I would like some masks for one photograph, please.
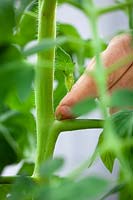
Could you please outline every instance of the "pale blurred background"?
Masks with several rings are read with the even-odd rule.
[[[68,174],[74,169],[79,166],[87,159],[92,155],[97,144],[98,138],[102,130],[98,130],[86,130],[67,132],[61,133],[58,139],[55,150],[54,154],[55,158],[56,156],[65,158],[65,165],[63,169],[58,173],[63,176]],[[75,26],[78,30],[82,37],[85,38],[91,37],[91,30],[85,15],[78,10],[73,7],[66,4],[58,8],[57,15],[57,21],[64,23],[69,23]],[[126,16],[120,11],[118,11],[113,13],[107,14],[103,16],[99,19],[99,33],[101,37],[108,41],[115,35],[115,33],[128,28],[128,21]],[[112,175],[107,170],[102,163],[99,157],[94,164],[90,168],[86,170],[85,174],[94,175],[98,175],[110,179],[114,180],[117,178],[118,170],[118,163],[116,160]],[[115,2],[112,0],[95,0],[95,3],[99,6],[107,6],[112,4]],[[3,175],[14,175],[19,166],[14,166],[4,170]],[[81,117],[86,118],[98,119],[102,117],[100,113],[97,109],[96,111],[88,115]],[[107,198],[107,200],[117,200],[117,195],[112,195],[111,197]]]

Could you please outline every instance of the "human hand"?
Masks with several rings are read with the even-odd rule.
[[[116,70],[109,75],[107,84],[109,93],[113,93],[111,92],[118,89],[133,89],[133,48],[131,45],[131,36],[126,34],[118,36],[117,36],[112,39],[107,48],[101,55],[102,59],[102,61],[105,67],[108,68],[114,64],[117,63],[120,65],[117,70]],[[98,93],[96,84],[93,78],[86,73],[84,73],[74,85],[71,90],[61,101],[56,110],[56,115],[57,119],[68,119],[73,118],[72,114],[71,113],[71,107],[82,100],[83,100],[88,97],[98,97]],[[95,67],[95,59],[93,58],[87,67],[87,71],[92,71]],[[121,64],[123,63],[118,61],[120,61],[124,58],[128,57],[129,55],[132,59],[125,63],[127,64]]]

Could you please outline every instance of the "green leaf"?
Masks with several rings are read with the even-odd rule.
[[[32,198],[41,200],[45,199],[50,200],[72,200],[74,199],[79,200],[83,200],[90,199],[97,200],[109,191],[111,186],[107,180],[97,177],[87,177],[82,179],[74,180],[66,178],[59,178],[51,176],[54,172],[62,166],[62,159],[55,159],[57,160],[53,160],[49,161],[43,165],[42,164],[41,171],[41,175],[44,179],[44,182],[42,178],[41,177],[40,181],[35,183],[31,178],[21,177],[17,179],[13,187],[13,189],[11,195],[11,199],[14,200],[20,199],[25,200]]]
[[[58,47],[56,50],[55,65],[55,79],[57,82],[57,86],[54,91],[54,109],[55,109],[63,97],[66,95],[68,89],[69,91],[74,82],[73,71],[74,73],[74,64],[69,54],[65,52],[62,48]]]
[[[129,182],[127,182],[119,193],[119,199],[122,200],[126,200],[124,199],[128,200],[132,200],[133,198],[133,181],[132,180]]]
[[[77,62],[78,69],[80,73],[80,74],[84,71],[85,67],[84,69],[85,62],[85,58],[90,58],[94,56],[95,56],[95,54],[93,46],[93,40],[91,39],[83,39],[80,35],[76,28],[73,26],[69,24],[65,24],[59,23],[57,27],[57,34],[60,36],[64,36],[68,38],[67,42],[61,45],[61,46],[65,51],[66,52],[73,57],[74,57]],[[107,45],[105,43],[102,39],[100,39],[101,45],[101,50],[103,50],[105,49]]]
[[[12,91],[8,96],[6,99],[5,104],[11,109],[19,111],[23,113],[27,113],[31,111],[33,108],[34,110],[35,105],[35,101],[34,92],[33,90],[29,92],[29,97],[25,99],[27,100],[23,101],[18,97],[18,96],[16,91]]]
[[[124,143],[124,139],[128,138],[132,139],[133,135],[133,111],[131,110],[126,110],[128,111],[123,111],[116,113],[111,116],[112,124],[116,135],[122,139]],[[100,154],[100,156],[104,164],[111,173],[113,168],[114,162],[114,161],[116,157],[113,152],[109,151],[103,152],[105,153]],[[128,147],[129,148],[124,148],[124,151],[123,149],[122,154],[125,158],[131,167],[133,161],[130,156],[132,149]],[[104,138],[104,130],[103,133],[100,135],[99,140],[97,147],[98,148],[100,148],[106,142]]]
[[[32,176],[34,168],[34,164],[35,163],[31,162],[24,161],[22,166],[17,174],[17,175],[28,176]]]
[[[84,0],[58,0],[60,4],[64,3],[68,3],[78,8],[79,9],[83,10]]]
[[[73,73],[74,69],[74,64],[70,55],[66,52],[60,47],[58,47],[56,51],[56,55],[55,66],[55,70],[60,70],[62,71],[67,75],[71,73]]]
[[[0,0],[0,45],[4,43],[6,43],[10,41],[11,41],[13,33],[13,28],[15,24],[15,17],[13,5],[13,0]]]
[[[100,155],[102,161],[108,170],[112,173],[115,159],[115,157],[113,153],[109,151],[106,151],[106,152]]]
[[[126,169],[128,169],[128,173],[130,174],[130,178],[126,181],[125,174],[125,169],[121,168],[120,169],[119,177],[120,181],[125,183],[124,187],[123,188],[120,192],[119,194],[119,198],[120,200],[129,199],[133,199],[133,155],[132,157],[133,153],[133,144],[132,146],[130,145],[126,145],[128,146],[124,146],[123,150],[122,148],[123,158],[126,164]]]
[[[31,178],[32,177],[19,176],[21,177],[18,177],[12,187],[12,190],[10,200],[27,200],[32,199],[35,189],[36,189],[35,186],[36,185]]]
[[[15,141],[10,133],[10,132],[6,126],[5,126],[4,122],[5,122],[15,115],[17,113],[15,112],[8,111],[5,113],[0,115],[0,174],[1,172],[5,166],[16,162],[18,161],[19,152],[18,154],[17,149],[18,151],[17,146],[17,145],[16,141]]]
[[[55,40],[49,39],[45,39],[40,42],[37,44],[36,44],[29,48],[24,50],[23,53],[24,56],[27,56],[38,53],[39,52],[46,51],[54,47],[59,44],[64,43],[66,40],[66,38],[62,37],[60,37]]]
[[[5,184],[1,185],[0,183],[0,200],[7,200],[10,198],[6,198],[10,196],[11,187],[12,186],[7,184],[3,185]]]
[[[12,110],[9,110],[3,113],[0,113],[0,123],[4,123],[5,122],[9,119],[17,114],[17,112]]]
[[[54,91],[54,111],[61,100],[66,94],[67,93],[67,89],[65,83],[65,76],[63,72],[64,71],[56,70],[55,73],[55,79],[57,83],[57,86]]]
[[[1,65],[0,70],[0,81],[1,79],[0,86],[0,101],[3,101],[9,94],[11,92],[14,90],[16,90],[19,97],[22,101],[26,99],[28,97],[31,90],[31,87],[34,75],[34,71],[30,64],[26,63],[27,62],[15,61],[17,62],[12,62]]]
[[[26,158],[32,160],[34,160],[35,146],[35,126],[35,120],[32,114],[28,113],[16,113],[16,115],[11,117],[10,119],[6,120],[7,121],[2,124],[9,129],[10,133],[16,142],[18,146],[18,151],[20,158]]]
[[[112,95],[111,99],[111,103],[110,103],[112,107],[122,108],[123,107],[128,107],[133,106],[133,91],[131,90],[117,90],[119,91],[115,91]]]
[[[112,173],[115,159],[115,154],[114,156],[113,152],[109,151],[104,151],[106,152],[100,153],[100,157],[103,163],[110,172]],[[99,139],[98,143],[97,148],[103,147],[102,146],[104,143],[105,142],[104,137],[104,133],[102,133],[99,138]]]
[[[122,138],[128,138],[133,136],[133,110],[127,110],[123,111],[116,113],[113,115],[112,115],[111,119],[112,117],[112,121],[114,128],[115,132],[117,135],[118,136]]]
[[[102,200],[106,198],[111,195],[119,192],[124,188],[125,184],[121,184],[117,185],[110,189],[100,200]]]
[[[15,38],[14,38],[18,45],[19,44],[23,46],[29,42],[36,39],[37,37],[37,16],[36,12],[37,8],[37,2],[36,5],[33,1],[33,4],[32,2],[25,11],[21,18],[19,23],[18,26],[17,31],[15,35]],[[29,25],[30,23],[31,27],[32,28],[27,28]]]
[[[12,151],[13,149],[16,154],[18,157],[18,151],[17,153],[18,149],[17,147],[18,147],[16,142],[11,135],[9,131],[4,125],[0,124],[0,128],[1,136],[2,134],[4,139],[5,137],[5,139],[8,143],[12,149]]]
[[[1,66],[2,64],[11,62],[15,60],[21,60],[22,58],[22,56],[18,46],[17,45],[9,44],[8,45],[6,44],[1,46],[0,47],[0,62]]]
[[[56,34],[63,35],[64,35],[68,37],[73,37],[74,38],[81,39],[81,37],[79,33],[75,27],[70,24],[64,23],[65,24],[61,23],[58,23],[57,30],[58,28],[58,33]]]
[[[34,2],[36,1],[30,0],[14,0],[17,2],[18,1],[19,2],[17,6],[17,9],[22,11],[20,12],[23,12],[30,3]]]
[[[84,40],[84,51],[83,56],[86,58],[91,58],[95,56],[94,43],[93,39],[86,39],[88,40]],[[100,38],[101,50],[101,51],[105,50],[107,46],[107,44],[101,39]]]
[[[113,0],[117,3],[122,3],[126,0]]]
[[[66,76],[65,77],[65,84],[68,92],[69,91],[70,91],[74,83],[74,77],[73,73],[71,73]]]
[[[53,173],[62,167],[62,166],[64,162],[64,160],[60,158],[57,158],[53,160],[49,160],[43,164],[42,165],[40,169],[40,170],[41,177],[45,177],[44,178],[48,177],[53,176]]]
[[[0,131],[0,173],[1,173],[4,167],[13,163],[16,163],[18,160],[18,156],[16,152],[10,145],[9,143],[5,138],[1,132],[1,129]]]
[[[71,55],[73,53],[81,51],[81,50],[83,46],[83,40],[75,27],[69,24],[58,24],[57,28],[58,32],[56,33],[60,36],[63,36],[68,38],[68,41],[65,43],[60,46],[67,52],[67,53]]]
[[[58,183],[58,187],[54,187],[52,191],[51,192],[51,199],[54,200],[54,199],[57,200],[74,200],[72,199],[80,200],[91,199],[96,200],[109,189],[109,185],[108,181],[105,180],[97,177],[88,177],[86,178],[81,180],[76,182],[76,181],[65,180],[59,184]]]
[[[19,26],[20,26],[19,31],[15,36],[15,41],[19,44],[23,46],[29,42],[36,39],[37,35],[37,31],[36,24],[37,23],[35,18],[27,14],[26,13],[23,17]],[[27,28],[29,25],[30,24],[32,25],[31,29],[27,29]]]
[[[96,100],[92,98],[88,98],[86,99],[81,101],[72,107],[72,111],[71,109],[72,113],[76,116],[79,116],[84,114],[88,114],[87,113],[92,111],[92,110],[96,109],[97,105]]]
[[[37,6],[37,0],[15,0],[15,15],[17,24],[19,24],[20,20],[21,22],[21,17],[23,16],[24,12],[30,10],[34,7]]]
[[[36,144],[34,132],[35,134],[35,121],[33,116],[29,113],[19,113],[15,111],[6,111],[6,112],[0,114],[0,162],[0,172],[7,165],[17,162],[22,159],[26,158],[27,159],[34,160],[35,148],[35,142]]]
[[[74,64],[69,54],[66,53],[63,49],[59,47],[58,49],[57,47],[56,53],[55,68],[57,70],[63,71],[65,77],[65,81],[66,87],[68,91],[72,88],[72,86],[74,83],[74,74],[73,76],[74,70]]]
[[[132,146],[130,145],[126,145],[128,146],[124,146],[122,149],[122,151],[123,157],[128,167],[128,171],[129,171],[132,177],[133,177],[133,155],[132,157],[133,153],[133,144]],[[123,172],[125,170],[122,171],[122,168],[121,171],[124,173],[126,172]]]

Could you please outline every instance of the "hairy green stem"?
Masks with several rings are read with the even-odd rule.
[[[107,93],[107,75],[106,70],[102,62],[100,53],[101,51],[101,43],[99,38],[98,29],[98,21],[97,8],[96,10],[94,3],[92,6],[93,13],[92,11],[91,15],[91,17],[89,12],[88,14],[89,19],[90,17],[90,22],[92,30],[94,45],[95,55],[96,63],[96,67],[94,73],[94,78],[96,82],[99,94],[99,100],[100,98],[99,106],[101,110],[103,116],[105,120],[104,125],[105,138],[106,137],[107,137],[107,141],[113,142],[117,147],[116,141],[114,137],[112,126],[112,125],[109,118],[108,117],[108,110],[107,110],[110,100],[110,98],[108,94]]]
[[[132,6],[132,2],[130,1],[131,2],[116,4],[118,5],[113,5],[108,7],[102,8],[97,11],[98,13],[98,15],[102,15],[107,13],[117,11],[123,9],[124,9],[129,6]]]
[[[132,6],[133,2],[132,4],[132,0],[127,0],[127,2],[125,3],[121,3],[113,5],[112,5],[105,7],[101,8],[97,7],[93,4],[93,1],[89,1],[89,7],[88,4],[88,0],[86,3],[86,0],[84,0],[85,5],[83,7],[83,5],[81,6],[77,4],[76,5],[77,9],[78,8],[85,13],[85,15],[89,16],[88,15],[88,13],[90,17],[91,15],[92,14],[94,10],[92,9],[92,4],[94,8],[95,7],[94,9],[95,9],[97,16],[103,15],[110,12],[114,12],[120,10],[125,9]],[[75,3],[71,2],[72,5],[75,6]]]
[[[36,70],[36,79],[35,98],[36,102],[37,120],[37,152],[35,166],[34,172],[33,176],[37,176],[39,173],[40,164],[43,162],[46,149],[47,138],[49,133],[49,130],[54,120],[53,105],[53,91],[54,69],[55,47],[51,49],[43,52],[43,51],[38,53],[38,58]],[[38,24],[38,40],[39,42],[44,39],[50,38],[51,39],[55,39],[56,35],[56,24],[55,20],[56,16],[56,0],[40,0],[39,3]],[[48,60],[50,64],[49,66],[48,64]]]
[[[131,7],[128,9],[129,15],[129,27],[133,32],[133,7]]]
[[[93,36],[93,41],[95,53],[96,64],[96,68],[94,72],[94,77],[97,84],[99,94],[100,102],[100,107],[103,114],[103,117],[106,119],[108,116],[107,109],[106,109],[109,102],[108,101],[108,97],[106,92],[107,90],[107,75],[101,59],[100,53],[101,51],[101,42],[98,33],[97,25],[98,21],[98,17],[96,13],[96,12],[95,8],[94,11],[90,17],[90,22],[92,30]]]
[[[52,157],[55,145],[58,137],[61,132],[68,131],[80,130],[87,129],[93,129],[102,128],[104,123],[103,120],[99,120],[93,119],[95,120],[87,119],[75,119],[71,120],[67,120],[59,121],[55,121],[52,128],[51,127],[51,131],[48,138],[47,149],[45,156],[45,159],[47,159],[51,157]]]
[[[127,0],[128,3],[132,3],[129,7],[128,5],[128,18],[129,24],[129,28],[131,31],[133,37],[133,2],[132,0]],[[132,43],[133,45],[133,40]]]

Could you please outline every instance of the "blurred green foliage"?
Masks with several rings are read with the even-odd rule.
[[[92,38],[83,39],[76,28],[70,24],[57,23],[57,40],[55,41],[48,39],[33,45],[32,42],[37,40],[37,28],[38,2],[35,0],[0,0],[0,174],[6,166],[14,163],[23,162],[18,174],[23,176],[18,178],[13,186],[5,185],[0,185],[0,200],[10,199],[15,200],[21,199],[26,200],[33,198],[39,200],[43,199],[52,200],[64,200],[71,199],[84,200],[89,199],[96,200],[100,197],[104,196],[112,187],[109,182],[101,178],[95,177],[90,177],[73,179],[67,178],[62,178],[52,175],[63,165],[63,161],[58,159],[53,161],[50,160],[41,167],[40,171],[42,179],[38,181],[27,177],[32,175],[34,163],[36,140],[36,129],[34,111],[35,107],[34,86],[35,71],[36,63],[31,63],[29,57],[43,50],[47,50],[56,46],[55,67],[55,81],[57,85],[54,90],[54,108],[55,110],[60,101],[72,87],[74,83],[84,71],[86,59],[95,56],[94,45]],[[115,136],[121,145],[121,151],[125,166],[130,175],[133,171],[133,161],[132,157],[133,145],[133,111],[125,110],[114,115],[109,119],[113,125]],[[110,102],[109,107],[118,107],[123,109],[133,105],[133,92],[122,90],[113,94]],[[73,108],[74,115],[83,115],[95,109],[99,104],[93,99],[87,99],[81,102]],[[116,156],[115,152],[109,149],[99,153],[101,158],[106,167],[112,172],[114,163]],[[59,6],[64,3],[68,3],[84,12],[84,2],[88,2],[81,0],[59,0],[58,3]],[[121,199],[128,200],[132,199],[132,182],[127,184],[125,190],[121,195]],[[103,132],[99,138],[98,148],[101,148],[107,142]],[[106,42],[100,38],[101,47],[101,51],[107,47]],[[131,20],[132,15],[129,15],[130,21],[130,25],[132,25]],[[128,1],[117,1],[117,3],[123,3]],[[129,198],[124,194],[128,191]],[[121,182],[126,180],[124,175]],[[123,175],[125,172],[122,167]]]
[[[8,185],[6,186],[1,186],[0,191],[0,196],[3,200],[7,199],[5,197],[8,191],[8,193],[9,199],[14,200],[20,199],[25,200],[30,199],[41,200],[45,199],[50,200],[66,200],[70,199],[70,200],[74,199],[83,200],[88,199],[93,200],[97,200],[97,198],[102,197],[105,192],[105,191],[109,191],[112,187],[110,183],[106,180],[99,177],[87,177],[80,179],[75,180],[68,178],[62,178],[54,175],[55,172],[61,168],[63,164],[63,160],[61,159],[56,159],[54,160],[49,160],[44,164],[42,165],[40,171],[41,177],[42,178],[37,180],[27,177],[23,176],[17,178],[14,184],[10,189]],[[97,189],[94,188],[97,187]]]
[[[35,144],[35,120],[31,112],[34,107],[33,85],[34,75],[34,70],[33,65],[26,60],[22,53],[23,46],[28,43],[36,37],[34,32],[31,33],[31,30],[26,28],[28,23],[34,23],[30,22],[28,17],[24,19],[24,13],[26,8],[32,1],[1,0],[0,3],[0,68],[0,171],[1,173],[4,167],[10,164],[17,163],[23,159],[29,159],[33,161],[33,157],[35,150],[33,147]],[[24,35],[24,30],[27,30],[27,35]],[[29,37],[28,31],[31,35]]]

